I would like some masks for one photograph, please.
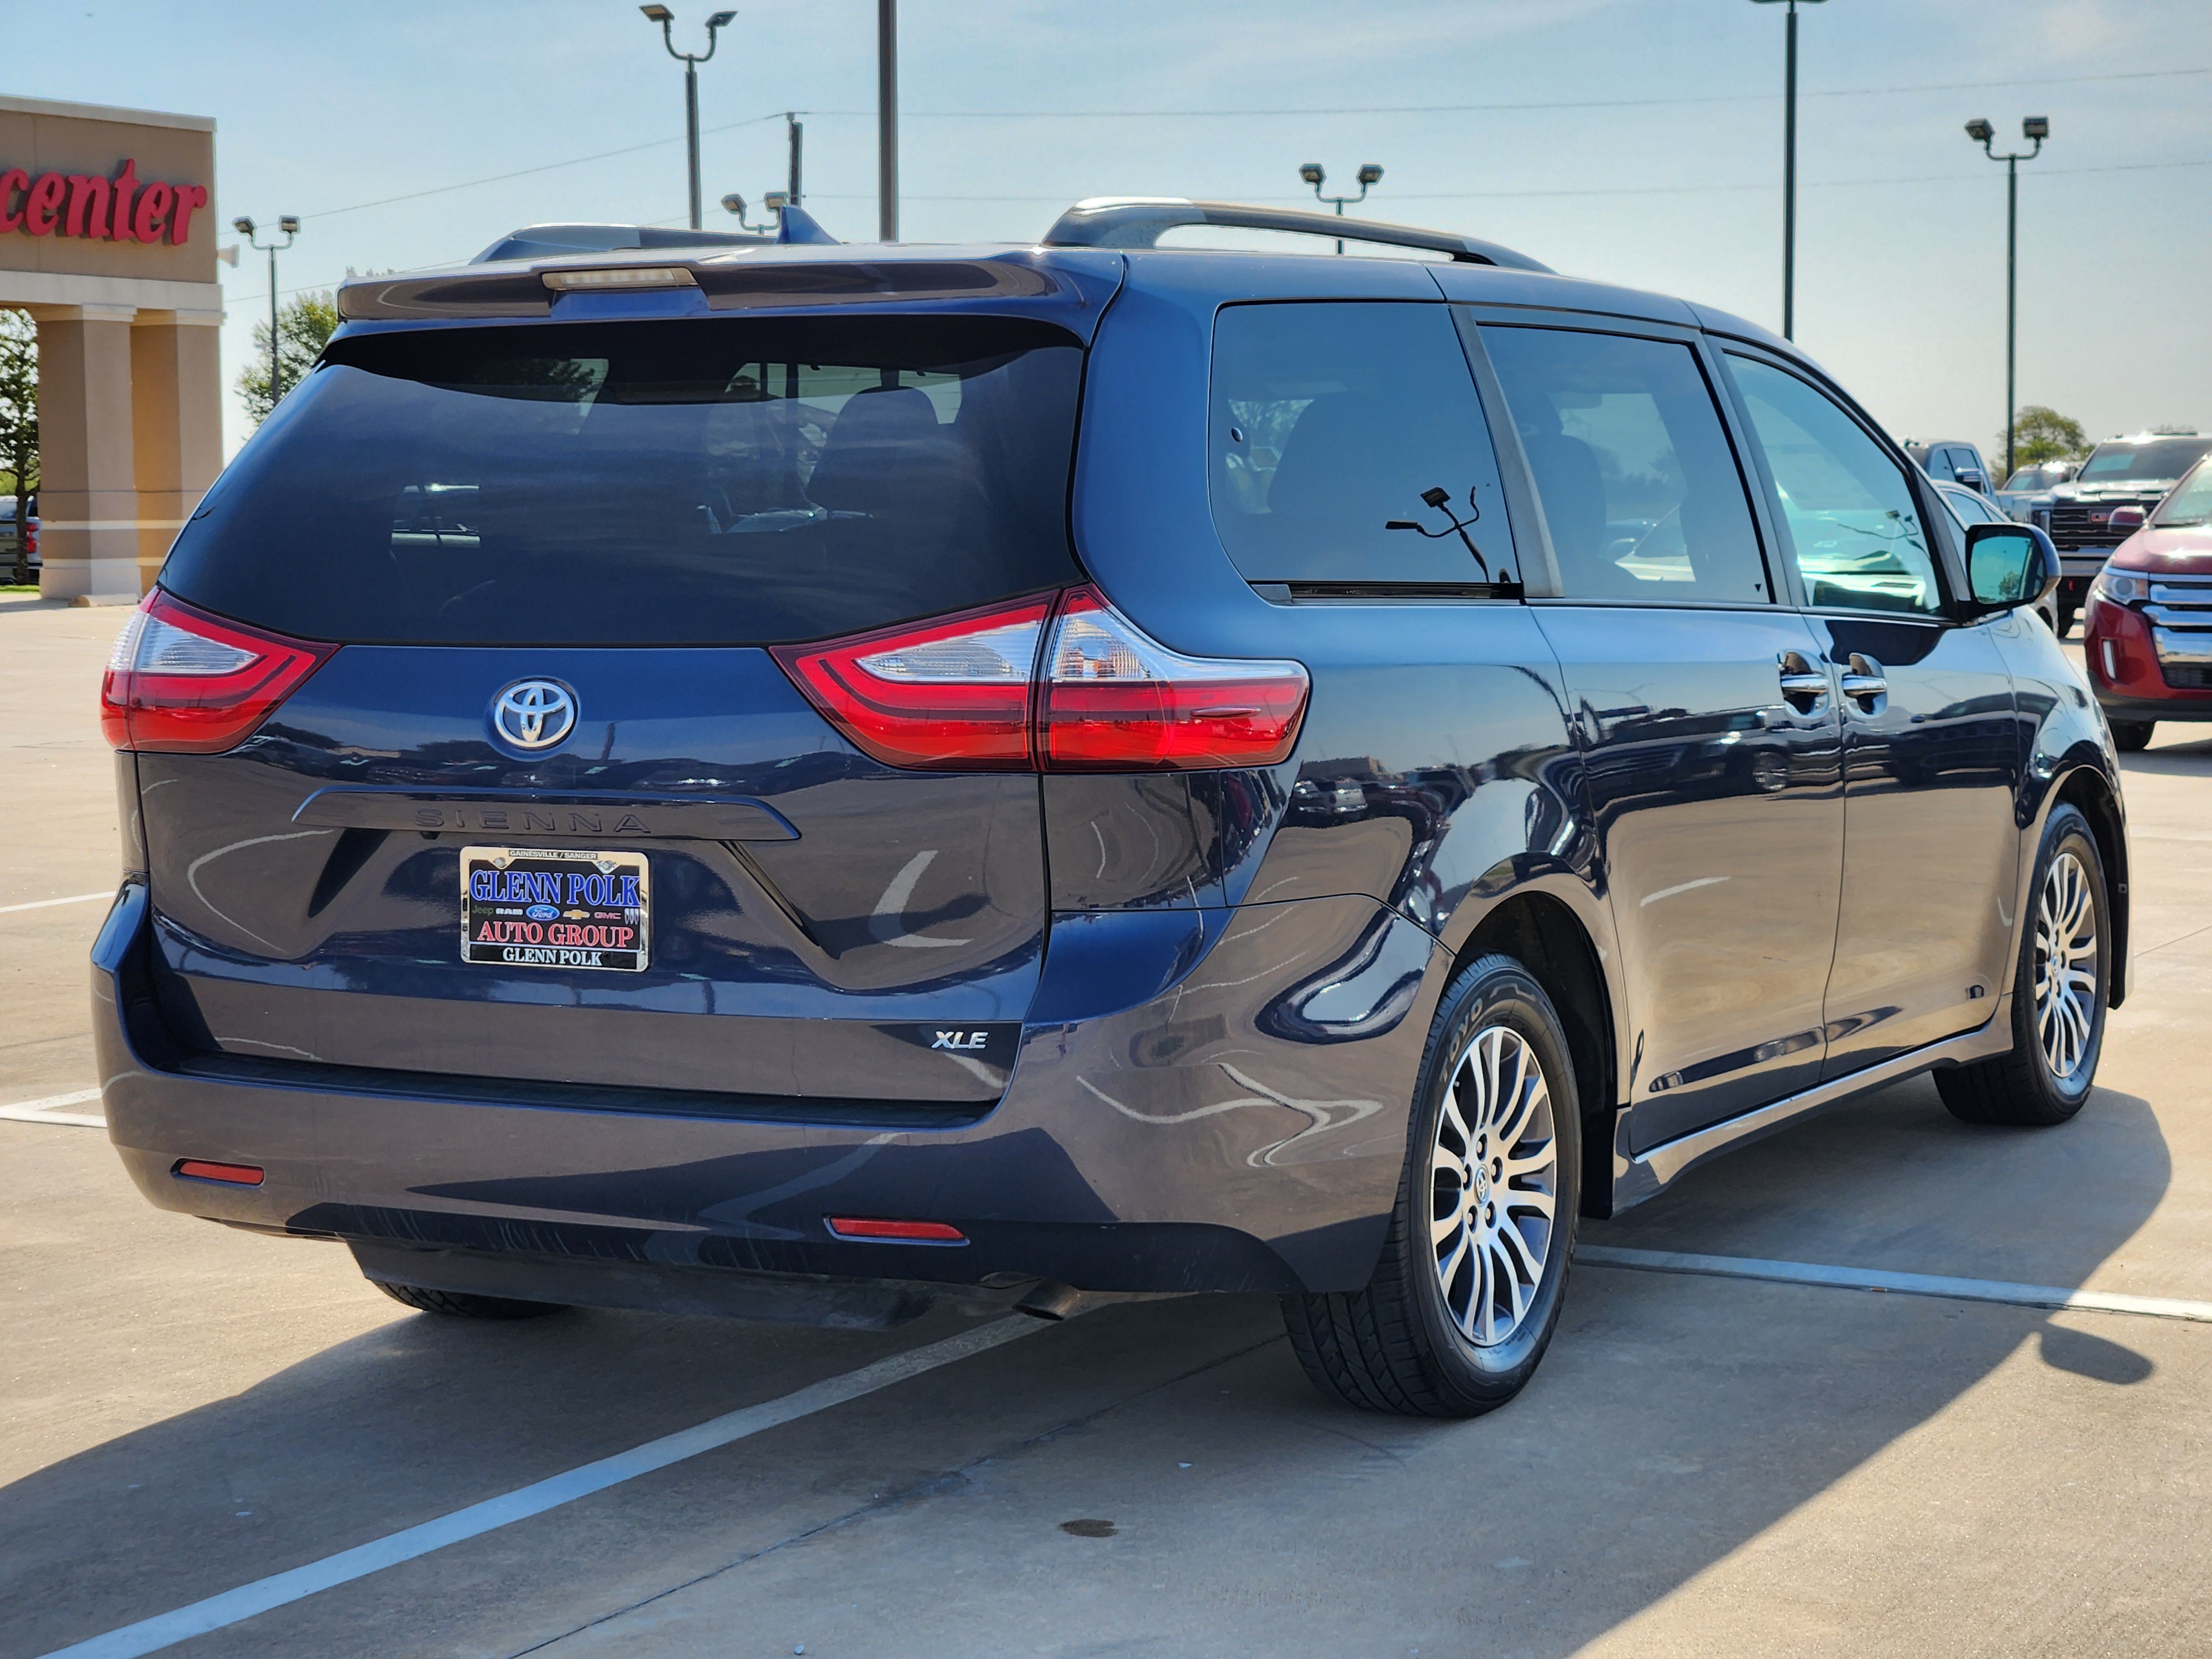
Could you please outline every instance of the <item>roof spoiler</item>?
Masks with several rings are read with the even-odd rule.
[[[1042,239],[1043,246],[1139,248],[1155,247],[1162,233],[1176,227],[1196,224],[1288,232],[1412,248],[1446,254],[1457,262],[1486,264],[1549,274],[1551,268],[1510,247],[1454,233],[1334,216],[1314,211],[1169,198],[1097,198],[1080,201],[1062,214]]]
[[[560,258],[581,254],[641,249],[763,246],[774,240],[764,234],[681,230],[659,227],[591,223],[557,223],[522,227],[497,240],[468,262],[473,264],[510,260]]]
[[[475,256],[469,264],[558,258],[580,254],[635,250],[757,246],[792,243],[836,245],[836,240],[811,216],[794,206],[782,209],[776,233],[694,230],[653,226],[591,223],[540,224],[521,228],[507,234]]]

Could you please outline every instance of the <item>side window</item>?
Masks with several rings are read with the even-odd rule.
[[[1924,469],[1932,478],[1943,482],[1955,482],[1955,471],[1952,450],[1938,446],[1930,450]]]
[[[1484,325],[1481,331],[1533,472],[1568,598],[1761,603],[1771,597],[1743,480],[1694,351],[1684,343],[1556,329]]]
[[[1247,580],[1468,584],[1518,575],[1487,427],[1449,307],[1443,303],[1332,301],[1226,306],[1216,321],[1210,410],[1209,479],[1214,522],[1234,563]]]
[[[1941,611],[1943,599],[1926,532],[1905,473],[1849,414],[1808,382],[1763,362],[1731,355],[1729,359],[1773,478],[1796,559],[1812,605],[1933,614]]]

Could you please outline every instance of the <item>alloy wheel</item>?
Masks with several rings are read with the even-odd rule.
[[[2036,916],[2034,990],[2039,1041],[2047,1066],[2062,1083],[2071,1083],[2086,1064],[2096,1016],[2099,991],[2097,914],[2088,871],[2074,852],[2063,851],[2053,860],[2043,884]]]
[[[1558,1148],[1549,1085],[1536,1053],[1516,1031],[1492,1025],[1474,1033],[1453,1067],[1439,1114],[1430,1163],[1431,1227],[1435,1269],[1447,1312],[1464,1338],[1478,1347],[1493,1346],[1512,1337],[1534,1304],[1553,1240],[1558,1185]]]

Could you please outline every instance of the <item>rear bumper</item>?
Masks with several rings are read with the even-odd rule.
[[[896,1128],[751,1109],[747,1118],[447,1097],[386,1073],[376,1092],[322,1085],[309,1065],[269,1082],[196,1075],[161,1019],[146,980],[147,890],[125,886],[94,951],[95,1030],[111,1139],[142,1192],[158,1206],[259,1229],[348,1240],[376,1261],[393,1248],[500,1265],[505,1294],[526,1296],[531,1262],[544,1264],[542,1299],[697,1309],[715,1300],[708,1279],[722,1273],[969,1285],[1039,1277],[1097,1291],[1345,1290],[1371,1273],[1399,1182],[1411,1088],[1449,958],[1428,933],[1369,899],[1346,896],[1222,910],[1097,913],[1056,918],[1045,973],[1006,1096],[981,1121],[948,1128]],[[855,1243],[830,1235],[830,1214],[946,1221],[967,1235],[966,1245]],[[256,1188],[184,1179],[173,1173],[185,1158],[253,1165],[266,1172]],[[651,1292],[654,1267],[668,1270],[665,1298]]]

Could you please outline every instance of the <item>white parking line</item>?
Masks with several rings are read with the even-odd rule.
[[[133,1659],[469,1539],[556,1508],[633,1479],[873,1392],[1045,1328],[1043,1322],[1017,1314],[723,1416],[406,1529],[50,1653],[44,1659]]]
[[[106,1127],[106,1120],[100,1115],[70,1112],[64,1109],[100,1099],[102,1091],[97,1087],[59,1095],[9,1103],[0,1107],[0,1120],[77,1127]]]
[[[4,905],[0,905],[0,915],[38,909],[113,898],[113,889],[99,892]]]
[[[2128,1314],[2197,1322],[2212,1322],[2212,1302],[2156,1297],[1962,1278],[1910,1273],[1778,1261],[1584,1245],[1575,1251],[1576,1262],[1590,1266],[1845,1288],[2056,1310]]]

